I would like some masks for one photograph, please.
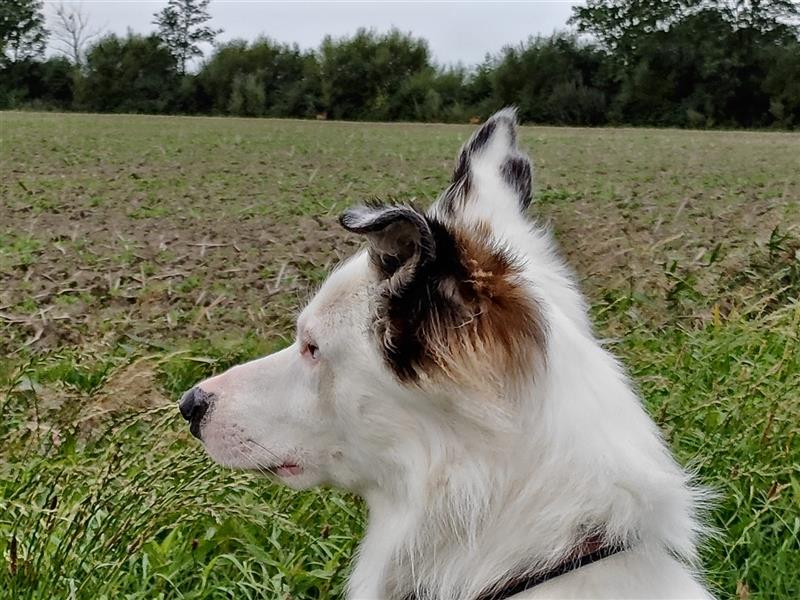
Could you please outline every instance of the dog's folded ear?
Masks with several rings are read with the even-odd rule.
[[[409,206],[372,204],[348,209],[340,218],[341,225],[349,231],[367,236],[371,261],[381,278],[373,326],[381,343],[386,362],[402,381],[418,381],[424,371],[429,376],[437,374],[475,386],[504,385],[511,374],[524,372],[533,351],[544,347],[544,332],[537,305],[523,287],[520,269],[513,256],[493,244],[487,231],[450,226]]]
[[[396,277],[401,280],[410,276],[421,266],[434,260],[436,252],[436,245],[431,226],[425,215],[411,206],[370,204],[353,207],[345,211],[340,218],[340,223],[346,230],[367,236],[370,247],[370,254],[373,261],[385,277]]]

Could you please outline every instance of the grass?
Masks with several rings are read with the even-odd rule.
[[[230,119],[0,113],[0,596],[12,598],[338,598],[365,517],[359,500],[334,490],[294,493],[248,474],[225,471],[211,464],[182,425],[173,405],[179,394],[202,377],[282,346],[292,334],[295,313],[333,264],[357,246],[334,222],[345,205],[374,196],[429,202],[445,184],[455,151],[471,130],[461,126],[359,124]],[[720,496],[707,517],[719,532],[702,551],[709,580],[723,598],[796,598],[800,586],[800,180],[796,175],[798,134],[538,128],[523,128],[521,138],[536,159],[536,215],[550,223],[591,300],[599,335],[623,358],[675,454]]]

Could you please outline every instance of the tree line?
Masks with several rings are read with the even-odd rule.
[[[202,55],[201,43],[213,41],[220,31],[209,26],[208,0],[173,0],[153,18],[158,30],[154,34],[101,35],[89,29],[84,15],[59,9],[55,32],[45,31],[41,0],[5,0],[0,11],[0,108],[31,108],[80,111],[322,118],[357,120],[462,122],[483,118],[501,106],[515,104],[526,122],[574,125],[622,124],[691,127],[800,127],[800,5],[790,0],[591,0],[573,9],[572,30],[536,37],[504,48],[472,67],[436,65],[426,40],[395,30],[383,33],[364,29],[344,38],[327,37],[312,51],[264,38],[218,43],[192,73],[188,67],[193,59]],[[43,53],[48,34],[61,41],[64,56],[44,58]]]

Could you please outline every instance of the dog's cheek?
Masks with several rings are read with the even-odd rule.
[[[337,389],[338,381],[336,369],[329,361],[323,361],[319,366],[319,370],[315,396],[316,396],[315,402],[321,416],[329,418],[335,416],[338,404],[337,399]]]

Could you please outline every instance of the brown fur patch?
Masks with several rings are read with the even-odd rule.
[[[428,220],[436,243],[436,256],[430,261],[419,266],[413,276],[400,287],[387,285],[375,325],[383,346],[387,362],[402,380],[415,381],[443,376],[452,381],[477,387],[498,386],[529,371],[537,354],[544,358],[546,339],[545,329],[538,305],[526,290],[519,265],[514,258],[492,243],[488,226],[483,225],[471,230],[449,230],[437,220]]]

